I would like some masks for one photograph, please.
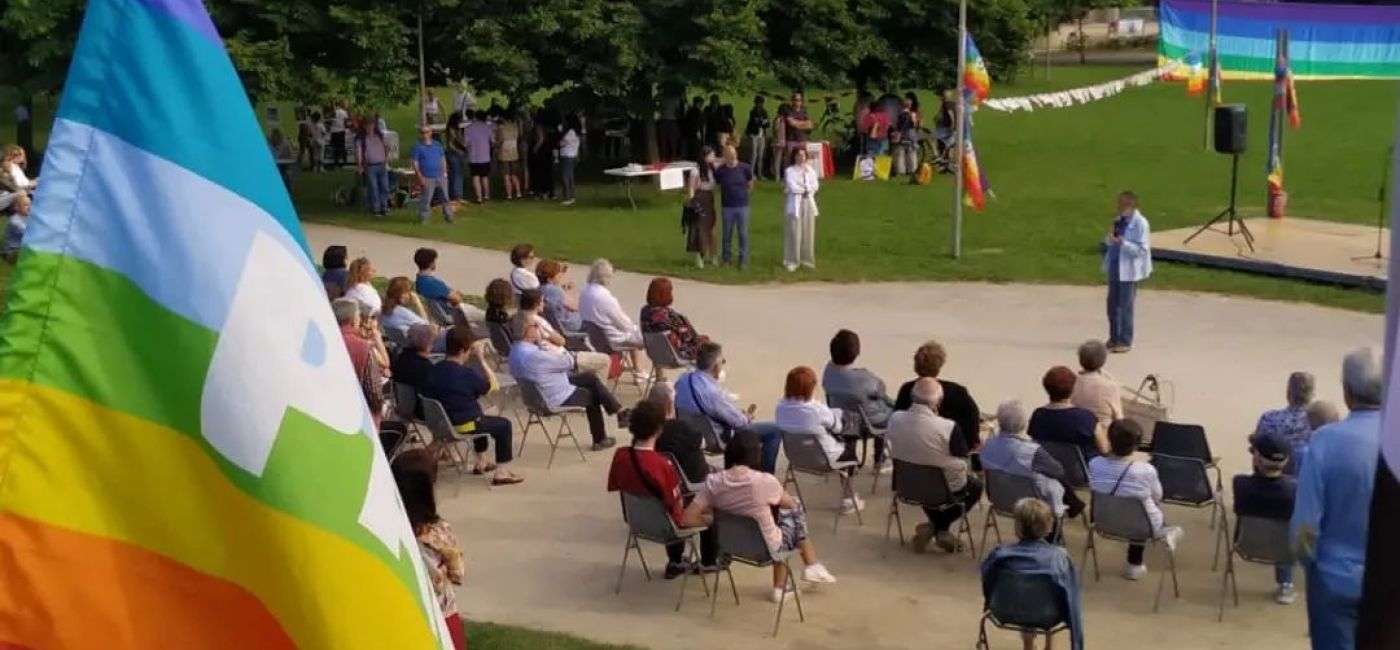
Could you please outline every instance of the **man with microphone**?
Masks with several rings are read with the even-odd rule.
[[[1109,323],[1109,338],[1106,344],[1111,353],[1124,353],[1131,349],[1134,332],[1134,306],[1137,284],[1150,276],[1152,271],[1149,222],[1138,210],[1138,199],[1132,191],[1123,191],[1118,198],[1118,211],[1109,234],[1105,239],[1106,248],[1103,267],[1108,276],[1107,312]]]

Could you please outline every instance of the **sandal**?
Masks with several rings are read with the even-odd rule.
[[[491,484],[493,486],[513,485],[521,483],[525,480],[523,477],[516,476],[496,477],[492,479]]]

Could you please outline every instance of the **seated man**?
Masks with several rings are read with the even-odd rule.
[[[571,341],[554,329],[542,314],[543,300],[541,292],[537,289],[527,289],[520,293],[518,300],[518,310],[532,315],[540,329],[543,344],[570,351],[577,357],[578,365],[581,369],[603,376],[608,372],[611,360],[608,355],[592,351],[581,337]]]
[[[607,481],[607,491],[621,491],[640,497],[652,497],[664,504],[673,522],[680,528],[684,508],[680,477],[676,468],[666,456],[654,448],[662,431],[666,416],[665,407],[654,402],[642,401],[634,408],[629,426],[634,438],[630,446],[615,451]],[[668,562],[664,575],[668,581],[693,569],[685,556],[686,542],[675,542],[666,546]],[[700,534],[701,566],[716,567],[718,546],[716,530],[712,526]]]
[[[1019,401],[1010,401],[1000,405],[997,411],[998,433],[985,442],[980,455],[983,469],[1032,478],[1039,494],[1052,508],[1056,515],[1062,515],[1072,518],[1077,517],[1085,505],[1072,488],[1065,484],[1064,468],[1054,457],[1026,434],[1027,418],[1024,410]]]
[[[1078,359],[1082,369],[1077,378],[1070,400],[1072,405],[1092,412],[1096,417],[1100,430],[1106,432],[1111,423],[1124,417],[1120,387],[1117,381],[1103,369],[1108,357],[1108,349],[1102,341],[1091,340],[1082,344],[1078,350]]]
[[[1069,367],[1055,366],[1048,370],[1041,381],[1050,403],[1036,409],[1031,416],[1028,429],[1029,436],[1039,442],[1053,442],[1070,444],[1079,447],[1086,461],[1108,451],[1106,431],[1098,427],[1097,417],[1090,411],[1075,406],[1070,402],[1077,379],[1075,374]]]
[[[855,367],[854,364],[860,353],[860,339],[855,332],[843,329],[837,332],[829,344],[830,360],[822,375],[822,389],[829,396],[838,394],[857,397],[861,400],[863,414],[872,427],[882,428],[886,427],[895,401],[888,396],[884,381],[866,368]],[[885,457],[885,441],[881,436],[874,439],[875,466],[879,472],[886,474],[889,470]],[[860,431],[861,436],[868,436],[872,432]]]
[[[490,393],[496,382],[489,365],[482,362],[485,340],[472,340],[470,332],[465,328],[453,328],[448,335],[446,345],[446,357],[432,367],[422,396],[440,401],[456,432],[467,435],[485,433],[490,435],[495,449],[495,464],[489,464],[482,457],[489,443],[479,438],[474,443],[476,458],[473,474],[494,471],[492,485],[508,485],[520,483],[523,479],[509,470],[508,465],[513,457],[513,429],[510,420],[502,417],[485,415],[479,403],[480,399]]]
[[[702,433],[685,420],[676,418],[674,391],[671,385],[665,382],[657,382],[651,389],[647,397],[647,401],[660,406],[665,414],[665,422],[656,443],[657,451],[664,454],[668,453],[674,456],[686,479],[693,484],[703,482],[714,469],[706,460],[702,450],[704,443]]]
[[[1108,429],[1110,453],[1093,459],[1088,464],[1091,488],[1094,493],[1137,498],[1141,500],[1155,535],[1163,537],[1168,545],[1174,550],[1184,531],[1179,527],[1166,525],[1160,505],[1164,496],[1156,468],[1149,461],[1133,458],[1142,440],[1141,428],[1136,422],[1122,419],[1113,422]],[[1139,580],[1148,572],[1144,560],[1145,546],[1141,544],[1129,544],[1123,578],[1130,580]]]
[[[917,378],[934,378],[939,382],[943,397],[936,414],[957,424],[957,436],[961,438],[968,449],[976,449],[980,446],[981,424],[981,414],[980,409],[967,388],[960,384],[939,377],[948,357],[945,349],[938,341],[929,341],[919,347],[914,356],[913,363]],[[917,379],[902,384],[897,394],[893,410],[900,411],[909,409],[912,403],[911,393]]]
[[[834,583],[837,579],[819,562],[814,545],[807,535],[805,512],[800,501],[786,493],[781,482],[770,473],[754,470],[759,463],[761,446],[757,435],[747,429],[736,432],[724,451],[725,470],[711,474],[683,515],[682,524],[688,527],[708,525],[712,522],[714,509],[752,518],[757,521],[771,552],[798,550],[805,565],[802,578],[806,581],[817,583]],[[792,595],[794,591],[787,587],[787,573],[783,563],[773,563],[773,601],[778,602]]]
[[[696,358],[695,369],[684,374],[677,380],[675,388],[677,411],[703,416],[709,422],[721,441],[727,441],[735,431],[745,428],[752,429],[761,439],[763,447],[761,469],[772,474],[776,469],[776,464],[781,445],[781,432],[774,423],[754,423],[753,417],[757,407],[753,403],[745,410],[740,410],[719,382],[725,362],[722,347],[716,342],[710,341],[701,345]]]
[[[1072,650],[1082,650],[1083,636],[1080,595],[1077,574],[1070,557],[1064,548],[1046,541],[1051,534],[1053,519],[1050,511],[1041,500],[1023,499],[1016,503],[1014,511],[1016,533],[1019,542],[1000,545],[990,552],[981,567],[984,607],[990,609],[997,598],[994,592],[1000,577],[1006,573],[1040,575],[1048,577],[1060,591],[1060,602],[1068,606],[1068,611],[1063,612],[1070,631]],[[1023,633],[1023,650],[1034,650],[1035,633]],[[1052,650],[1052,638],[1047,637],[1045,649]],[[1036,621],[1049,627],[1059,621]],[[1007,621],[1014,623],[1027,623],[1030,621]]]
[[[969,451],[963,438],[954,434],[957,426],[952,420],[939,416],[936,411],[943,397],[941,382],[931,377],[925,377],[915,381],[910,393],[911,407],[892,415],[886,436],[892,458],[904,462],[941,468],[956,499],[969,510],[979,501],[982,491],[981,483],[969,473]],[[942,510],[924,509],[930,524],[918,524],[912,546],[916,553],[923,553],[931,538],[939,548],[950,553],[958,552],[961,544],[950,531],[952,524],[967,513],[951,508]]]
[[[436,263],[439,253],[433,248],[420,248],[415,252],[414,261],[419,270],[415,283],[415,290],[420,296],[441,306],[448,315],[458,311],[471,323],[485,323],[485,311],[464,301],[462,295],[436,276]]]
[[[1233,478],[1234,511],[1237,516],[1248,516],[1287,522],[1291,520],[1296,495],[1297,483],[1295,478],[1284,473],[1292,452],[1290,442],[1279,432],[1256,432],[1250,439],[1253,469],[1253,473],[1248,475],[1241,474]],[[1291,604],[1295,598],[1293,583],[1293,566],[1289,564],[1275,566],[1275,576],[1278,587],[1274,599],[1280,604]]]
[[[550,409],[568,406],[585,407],[589,425],[593,451],[601,451],[616,445],[615,439],[607,435],[603,412],[617,415],[619,427],[626,428],[629,411],[623,410],[621,405],[596,374],[580,371],[575,358],[565,350],[541,345],[542,336],[536,320],[527,312],[518,312],[510,319],[509,328],[515,340],[509,351],[509,367],[513,378],[535,384]]]

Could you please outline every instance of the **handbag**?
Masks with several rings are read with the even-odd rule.
[[[1136,389],[1122,388],[1127,395],[1123,401],[1124,419],[1133,421],[1141,427],[1143,437],[1139,448],[1145,451],[1151,448],[1154,429],[1158,421],[1169,421],[1169,407],[1175,392],[1171,382],[1159,379],[1156,375],[1147,374]],[[1164,384],[1168,390],[1163,390]]]

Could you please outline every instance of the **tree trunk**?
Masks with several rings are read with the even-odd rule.
[[[634,155],[640,154],[641,158],[647,162],[653,164],[659,162],[659,156],[655,112],[655,99],[654,84],[650,79],[640,75],[632,86],[632,110],[640,125],[641,137],[640,142],[634,142],[632,147]],[[638,143],[642,147],[638,152]]]
[[[1086,57],[1087,36],[1084,31],[1083,15],[1082,15],[1077,18],[1077,28],[1079,37],[1078,41],[1079,57],[1081,65],[1088,63]]]

